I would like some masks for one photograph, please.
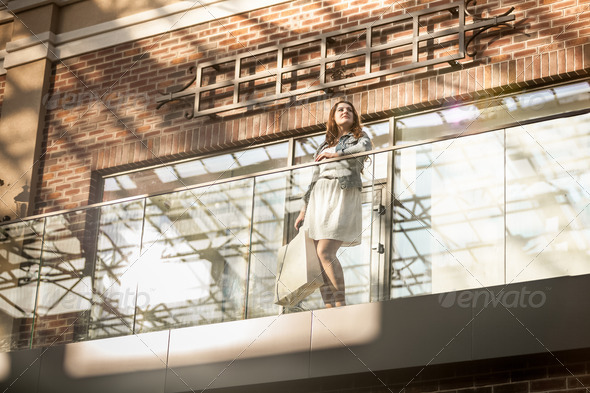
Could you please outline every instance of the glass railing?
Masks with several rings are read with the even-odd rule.
[[[146,332],[177,327],[216,323],[278,314],[285,310],[274,304],[275,278],[277,267],[277,250],[296,233],[292,226],[302,204],[301,199],[310,181],[314,163],[308,163],[298,168],[231,180],[212,182],[204,186],[154,196],[101,204],[81,209],[0,225],[0,257],[3,268],[0,291],[0,329],[1,349],[8,350],[50,345],[55,342],[68,342]],[[344,266],[350,304],[370,301],[373,215],[379,212],[373,209],[375,173],[384,173],[386,153],[368,159],[363,178],[363,216],[367,230],[362,233],[363,245],[342,250],[340,257]],[[314,295],[298,306],[297,310],[322,307],[319,295]]]
[[[314,163],[304,163],[290,169],[210,183],[202,186],[170,193],[115,202],[0,225],[0,338],[3,351],[203,324],[253,318],[324,307],[318,291],[294,309],[284,310],[273,303],[278,249],[294,236],[293,224],[302,203],[301,198],[310,181]],[[362,242],[359,246],[339,249],[339,258],[344,268],[348,305],[545,278],[590,273],[590,114],[585,114],[436,142],[383,148],[368,155],[364,172]]]
[[[392,297],[409,296],[425,293],[435,293],[563,276],[590,273],[590,114],[584,114],[411,147],[395,151],[393,185],[395,196],[392,251]]]

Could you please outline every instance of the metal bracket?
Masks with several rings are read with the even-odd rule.
[[[159,109],[163,106],[171,102],[175,101],[179,101],[183,98],[188,97],[194,94],[194,89],[189,90],[189,87],[195,82],[197,77],[196,72],[196,66],[191,66],[187,72],[194,75],[189,82],[184,85],[184,86],[177,90],[166,93],[164,92],[158,91],[159,95],[165,96],[156,99],[157,104],[156,109]],[[185,118],[190,119],[194,117],[194,111],[185,111]]]
[[[386,213],[386,209],[384,205],[380,204],[374,208],[373,207],[373,211],[375,211],[380,215],[382,216],[383,215]]]
[[[471,16],[475,20],[490,23],[475,30],[474,34],[469,38],[465,44],[465,53],[470,57],[474,57],[478,54],[477,50],[469,51],[468,47],[479,35],[488,30],[498,27],[503,26],[508,27],[514,29],[514,26],[512,26],[505,21],[505,18],[509,16],[516,8],[512,7],[507,11],[502,14],[492,17],[485,18],[474,14],[469,12],[468,7],[471,2],[475,6],[477,0],[465,0],[465,11],[466,15]],[[514,20],[514,16],[512,16],[512,20]]]
[[[376,251],[379,254],[384,254],[385,252],[385,248],[383,244],[382,243],[378,243],[378,244],[372,247],[372,249]]]

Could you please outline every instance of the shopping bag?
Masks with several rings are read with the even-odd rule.
[[[306,230],[301,229],[294,239],[286,245],[280,248],[278,254],[278,269],[276,277],[275,296],[275,304],[281,305],[287,307],[291,307],[296,305],[324,284],[324,281],[321,272],[320,262],[317,255],[313,239],[309,238]]]

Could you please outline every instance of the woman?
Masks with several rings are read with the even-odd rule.
[[[362,129],[359,116],[351,102],[341,101],[332,106],[329,116],[325,140],[314,155],[315,161],[350,155],[354,158],[315,166],[311,184],[304,197],[304,205],[295,222],[295,227],[298,231],[303,222],[303,227],[314,240],[317,254],[320,260],[325,283],[320,289],[323,300],[327,308],[346,305],[343,269],[337,257],[337,252],[340,247],[348,247],[360,244],[362,232],[361,217],[361,191],[362,185],[361,174],[366,156],[355,157],[356,154],[370,150],[372,146],[371,140]]]

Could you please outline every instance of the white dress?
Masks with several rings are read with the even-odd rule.
[[[361,193],[358,188],[341,188],[337,177],[350,170],[344,160],[319,166],[319,178],[311,192],[306,211],[303,228],[308,230],[309,237],[315,240],[324,239],[333,239],[343,241],[342,247],[356,246],[362,242],[362,226]],[[335,147],[323,149],[324,152],[335,152]]]

